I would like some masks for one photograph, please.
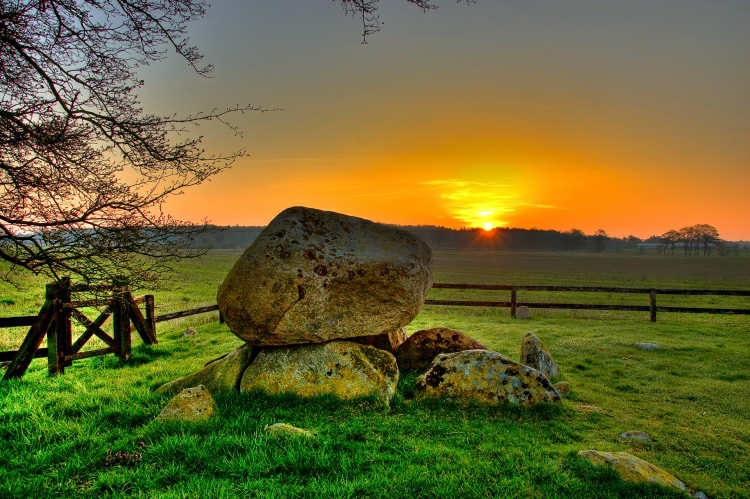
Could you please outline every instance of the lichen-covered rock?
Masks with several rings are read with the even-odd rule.
[[[632,431],[628,431],[621,434],[620,435],[621,438],[626,441],[630,441],[642,443],[649,443],[653,441],[648,434],[641,431],[634,430]]]
[[[174,380],[159,387],[156,392],[162,394],[171,394],[178,393],[185,388],[203,385],[213,393],[235,392],[239,390],[239,383],[243,373],[252,360],[253,349],[251,345],[245,344],[228,354],[208,364],[201,370],[184,377]]]
[[[294,207],[283,211],[266,227],[229,272],[219,289],[217,299],[220,310],[230,330],[248,343],[261,346],[320,343],[331,340],[388,333],[406,325],[416,316],[432,284],[431,250],[422,240],[406,231],[350,216],[302,207]]]
[[[428,371],[417,379],[416,398],[448,398],[465,401],[475,401],[495,405],[506,403],[525,406],[529,406],[541,403],[552,403],[560,400],[560,396],[542,373],[529,367],[510,360],[496,352],[485,350],[468,350],[454,353],[437,355]]]
[[[347,338],[346,341],[350,341],[361,344],[375,347],[389,352],[395,354],[400,345],[406,340],[406,334],[403,328],[399,328],[392,332],[371,336],[367,336],[351,338]]]
[[[394,394],[399,375],[395,357],[388,352],[376,348],[347,341],[333,341],[328,343],[277,347],[262,347],[253,362],[246,370],[242,378],[240,387],[242,392],[257,390],[272,394],[292,393],[304,397],[330,394],[343,399],[351,399],[364,396],[375,396],[387,405]]]
[[[585,450],[578,453],[579,456],[588,460],[594,464],[608,467],[616,471],[622,479],[629,482],[640,483],[644,482],[657,484],[678,489],[683,491],[687,489],[684,483],[669,473],[637,457],[625,452],[602,452],[594,450]]]
[[[570,386],[568,382],[562,381],[557,383],[553,384],[553,386],[558,393],[563,397],[567,397],[570,393]]]
[[[531,310],[526,306],[519,306],[516,310],[516,319],[531,319]]]
[[[553,359],[544,345],[537,336],[529,332],[522,337],[520,362],[525,365],[533,368],[541,372],[548,378],[552,378],[556,377],[560,374],[558,365]]]
[[[642,343],[635,343],[635,347],[642,350],[656,350],[660,349],[660,345],[655,343],[644,342]]]
[[[460,331],[444,327],[440,327],[417,331],[409,337],[400,345],[396,353],[399,368],[402,372],[411,371],[423,372],[428,369],[437,355],[444,353],[450,353],[467,350],[486,349],[482,344]]]
[[[271,425],[266,426],[265,429],[271,435],[295,437],[299,437],[312,438],[316,436],[313,433],[307,430],[284,423],[276,423]]]
[[[182,337],[191,337],[198,336],[198,332],[195,328],[189,327],[183,332]]]
[[[389,334],[389,339],[394,350],[390,353],[395,353],[402,344],[407,340],[407,336],[406,332],[404,328],[400,328],[395,331]]]
[[[215,401],[209,390],[203,385],[184,389],[171,400],[163,409],[156,419],[160,421],[200,421],[209,419],[217,413],[217,406]]]

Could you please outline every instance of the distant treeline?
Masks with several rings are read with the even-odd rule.
[[[607,250],[632,250],[643,249],[644,243],[651,243],[655,245],[665,245],[662,236],[653,236],[647,239],[630,236],[622,238],[612,237],[600,229],[590,236],[575,228],[565,232],[553,230],[510,228],[496,228],[490,231],[477,228],[452,229],[444,227],[425,225],[416,226],[395,226],[421,237],[432,249],[483,249],[506,250],[567,251],[590,251],[599,252]],[[196,239],[196,246],[219,249],[244,249],[252,243],[264,228],[260,226],[233,226],[229,227],[217,227],[202,234]]]

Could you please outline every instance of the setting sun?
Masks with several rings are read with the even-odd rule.
[[[493,223],[491,222],[485,222],[483,225],[484,230],[487,231],[491,231],[493,228]]]

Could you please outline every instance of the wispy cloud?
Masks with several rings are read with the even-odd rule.
[[[561,207],[550,205],[545,204],[527,203],[519,203],[519,206],[530,207],[534,208],[547,209],[562,209]]]

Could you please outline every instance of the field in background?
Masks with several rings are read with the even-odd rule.
[[[750,316],[660,314],[657,323],[649,323],[647,313],[584,311],[532,311],[532,321],[510,320],[508,309],[427,306],[409,327],[408,331],[444,325],[460,329],[511,358],[517,359],[521,335],[528,330],[538,334],[550,349],[573,393],[560,407],[532,412],[412,402],[413,378],[403,379],[390,411],[363,404],[343,404],[327,399],[308,401],[243,394],[219,397],[221,418],[201,426],[155,425],[150,423],[167,400],[151,391],[162,383],[191,372],[241,343],[211,313],[158,325],[159,346],[147,347],[134,338],[134,358],[123,364],[113,357],[79,360],[59,378],[47,378],[45,361],[35,360],[25,379],[0,385],[0,497],[239,497],[682,497],[658,488],[624,484],[611,473],[580,462],[574,455],[580,449],[628,451],[662,467],[711,497],[750,497],[750,424]],[[750,258],[661,256],[618,253],[525,253],[436,250],[435,282],[750,289]],[[182,264],[173,291],[156,293],[157,314],[214,303],[216,288],[240,253],[215,251],[200,260]],[[21,291],[0,283],[0,316],[34,314],[42,302],[43,280],[31,281]],[[275,440],[262,432],[263,425],[283,421],[316,431],[318,438],[310,442]],[[105,467],[106,449],[133,451],[144,441],[143,460],[131,466]],[[655,439],[649,446],[620,442],[619,433],[642,429]],[[17,346],[26,330],[0,330],[0,349]],[[727,297],[693,297],[694,307],[728,303]],[[482,293],[446,290],[438,297],[481,299]],[[632,345],[644,341],[660,343],[660,351],[640,351]],[[575,294],[582,300],[618,300],[621,296]],[[201,335],[190,339],[180,337],[187,326],[196,326]],[[530,300],[572,299],[540,293],[528,296]],[[735,298],[732,307],[750,307],[750,300]],[[487,299],[507,299],[501,292],[486,294]]]
[[[458,250],[434,250],[434,282],[490,284],[626,287],[650,288],[733,289],[750,290],[750,258],[735,257],[640,254],[635,252],[521,252]],[[199,306],[215,304],[217,287],[242,252],[229,250],[215,250],[197,260],[185,260],[176,269],[173,289],[156,291],[157,315]],[[43,301],[45,279],[28,277],[19,289],[0,281],[0,317],[36,314]],[[569,301],[648,304],[647,297],[640,295],[529,292],[519,292],[519,300],[540,301]],[[734,297],[699,297],[659,296],[659,304],[679,306],[717,306],[750,308],[750,299]],[[441,299],[508,300],[508,293],[459,290],[432,290],[429,298]],[[623,312],[538,310],[540,315],[586,317],[623,316]],[[0,330],[0,350],[5,348],[11,336],[24,335],[25,328],[16,331]],[[488,312],[509,315],[508,308]],[[138,294],[152,291],[142,289]],[[208,314],[211,321],[217,316]],[[473,313],[470,308],[462,313]],[[648,316],[642,313],[635,316]]]

